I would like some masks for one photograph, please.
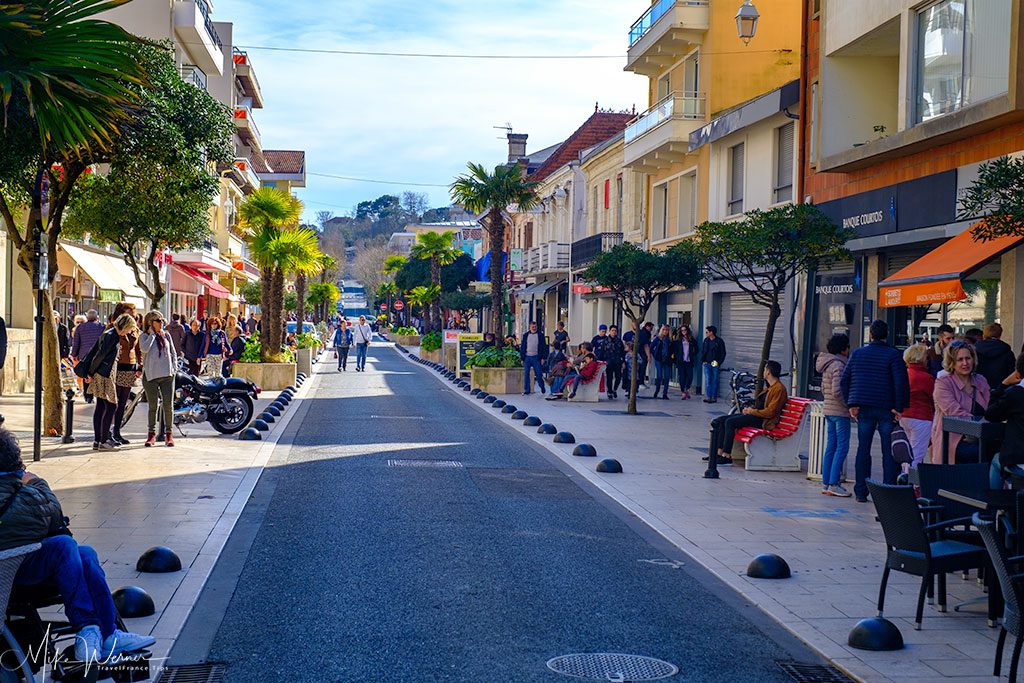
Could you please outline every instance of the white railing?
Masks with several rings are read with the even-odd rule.
[[[624,138],[626,144],[630,143],[666,121],[673,118],[680,119],[703,120],[705,115],[705,97],[703,93],[691,92],[679,92],[670,94],[636,119],[625,129]]]

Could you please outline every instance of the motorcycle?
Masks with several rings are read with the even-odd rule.
[[[733,415],[741,413],[744,408],[754,407],[755,403],[755,398],[756,380],[755,375],[749,372],[732,369],[723,369],[732,373],[729,383],[732,394],[732,399],[730,409],[728,414]]]

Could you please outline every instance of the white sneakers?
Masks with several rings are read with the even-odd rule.
[[[104,658],[103,650],[103,640],[98,626],[94,625],[90,625],[82,628],[75,637],[75,657],[78,661],[85,662],[97,662]]]
[[[103,649],[106,657],[110,657],[115,656],[124,652],[133,652],[154,645],[156,641],[154,637],[119,630],[115,630],[115,632],[106,638],[103,643]]]
[[[99,626],[89,625],[81,629],[76,636],[75,645],[75,659],[82,662],[104,662],[110,658],[125,652],[134,652],[155,644],[156,639],[150,636],[117,630],[105,639],[102,638]]]

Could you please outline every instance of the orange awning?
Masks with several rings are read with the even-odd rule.
[[[963,288],[961,280],[994,258],[1008,251],[1024,241],[1024,237],[1008,236],[986,241],[975,241],[972,233],[979,223],[957,235],[880,283],[879,306],[883,308],[904,306],[927,305],[965,300],[968,296]]]

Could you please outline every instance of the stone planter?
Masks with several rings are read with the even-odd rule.
[[[522,392],[523,368],[484,368],[472,367],[471,372],[471,384],[490,394],[516,394]]]
[[[247,380],[254,383],[264,391],[279,391],[295,384],[297,373],[296,363],[235,363],[232,369],[233,376]]]
[[[439,363],[441,362],[441,350],[439,349],[432,351],[427,351],[421,348],[420,351],[420,356],[424,359],[432,362]]]
[[[450,371],[456,371],[458,347],[454,344],[445,344],[442,346],[443,362],[444,364]]]
[[[310,348],[303,348],[295,350],[296,364],[296,372],[304,374],[308,377],[312,371],[312,361],[314,349]]]
[[[420,344],[421,337],[418,335],[393,335],[392,341],[406,347],[418,347]]]

